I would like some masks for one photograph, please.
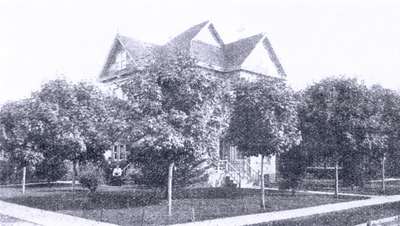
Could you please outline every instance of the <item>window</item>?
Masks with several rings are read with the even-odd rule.
[[[126,158],[126,150],[125,145],[121,145],[119,146],[120,150],[120,158],[121,160],[125,160]]]
[[[119,146],[115,145],[113,147],[113,155],[112,155],[114,160],[117,160],[118,158],[118,153],[117,149],[119,149],[117,147]]]
[[[127,55],[125,51],[121,51],[117,53],[115,60],[115,66],[116,70],[122,70],[126,68],[127,66]]]
[[[112,156],[114,161],[118,161],[125,160],[127,159],[126,146],[124,145],[117,144],[113,146],[112,151]]]

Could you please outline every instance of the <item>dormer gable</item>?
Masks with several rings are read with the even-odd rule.
[[[143,70],[152,63],[156,63],[160,57],[167,57],[177,51],[187,54],[195,58],[197,62],[197,66],[208,69],[224,73],[241,72],[249,74],[284,78],[286,75],[266,35],[262,33],[251,36],[229,43],[225,43],[211,22],[207,21],[193,26],[179,34],[163,45],[157,45],[144,42],[120,35],[116,36],[99,78],[100,82],[119,81],[125,79],[134,72]]]
[[[203,27],[200,31],[192,40],[192,42],[195,41],[201,42],[207,44],[218,47],[222,48],[224,45],[224,43],[220,36],[216,30],[213,24],[209,22],[206,26]]]
[[[132,59],[128,52],[125,48],[123,44],[121,42],[118,35],[115,38],[110,51],[106,59],[106,61],[101,72],[100,77],[101,80],[106,79],[110,77],[117,76],[127,70],[129,66],[131,63]]]

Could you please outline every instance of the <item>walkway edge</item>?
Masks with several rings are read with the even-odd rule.
[[[92,220],[82,218],[64,214],[54,212],[50,211],[33,208],[15,204],[2,201],[0,201],[0,214],[2,214],[19,219],[41,225],[46,226],[55,226],[53,225],[62,226],[82,226],[115,226],[114,224],[99,222]]]
[[[400,195],[396,195],[392,196],[386,196],[376,197],[364,200],[360,200],[347,202],[335,203],[297,209],[288,210],[246,215],[224,218],[194,222],[179,224],[174,224],[177,226],[198,226],[202,225],[217,226],[227,225],[231,226],[248,225],[256,224],[273,222],[274,221],[285,220],[302,217],[306,217],[319,214],[323,214],[340,211],[361,207],[364,207],[389,203],[396,202],[400,201]]]

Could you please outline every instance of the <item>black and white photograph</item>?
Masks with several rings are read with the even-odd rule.
[[[0,0],[0,226],[137,226],[160,225],[191,226],[391,226],[400,225],[400,1],[390,0],[117,0]]]

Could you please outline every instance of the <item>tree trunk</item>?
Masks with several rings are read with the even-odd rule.
[[[335,198],[338,198],[339,188],[339,171],[338,160],[336,160],[335,165],[335,193],[334,191]]]
[[[26,180],[26,167],[23,167],[23,171],[22,182],[22,193],[25,194],[25,190]]]
[[[265,202],[265,192],[264,183],[265,185],[264,180],[264,155],[261,155],[261,173],[260,177],[261,176],[260,180],[261,186],[261,207],[264,211],[266,209]]]
[[[385,194],[385,162],[386,158],[385,154],[383,154],[381,162],[381,176],[382,176],[381,180],[381,184],[382,194]]]
[[[173,162],[169,164],[168,181],[168,216],[172,216],[172,190],[173,174],[174,162]]]
[[[77,172],[77,164],[78,164],[77,160],[73,160],[73,168],[72,183],[72,189],[74,192],[76,182]]]

